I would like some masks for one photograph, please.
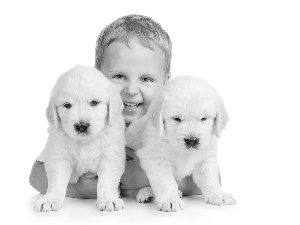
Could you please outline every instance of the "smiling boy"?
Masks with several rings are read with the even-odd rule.
[[[152,50],[142,46],[137,38],[133,37],[128,40],[128,48],[125,43],[119,42],[114,42],[105,49],[102,63],[99,69],[104,73],[106,77],[112,81],[119,89],[124,105],[123,113],[126,123],[130,123],[133,121],[138,119],[146,113],[151,102],[157,92],[162,86],[165,80],[164,62],[164,54],[161,49],[153,45]]]
[[[170,71],[172,44],[167,32],[163,30],[159,24],[148,17],[139,15],[128,15],[120,18],[105,28],[100,34],[97,41],[95,67],[101,71],[105,76],[115,84],[119,91],[124,104],[123,114],[127,125],[145,115],[154,97],[159,90],[170,77]],[[144,172],[140,166],[139,160],[132,149],[126,148],[127,157],[126,168],[121,180],[121,190],[138,190],[143,187],[150,186],[149,182]],[[69,184],[66,195],[69,197],[88,198],[96,198],[97,175],[89,173],[85,175],[75,184]],[[43,164],[43,158],[39,157],[33,166],[30,178],[30,184],[41,193],[45,193],[47,188],[47,180]],[[198,194],[201,192],[193,182],[190,177],[188,177],[178,184],[184,195]]]

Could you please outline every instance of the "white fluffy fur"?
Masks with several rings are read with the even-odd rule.
[[[152,103],[147,114],[139,120],[130,125],[126,132],[126,136],[127,146],[137,150],[137,154],[140,159],[142,168],[144,169],[148,177],[155,196],[155,199],[159,210],[166,211],[178,211],[183,209],[183,202],[178,194],[178,186],[176,181],[180,181],[185,177],[191,175],[194,181],[201,190],[207,203],[218,205],[228,205],[236,203],[232,196],[222,191],[219,182],[219,171],[217,157],[217,140],[229,119],[222,100],[216,91],[206,82],[200,78],[189,76],[182,76],[172,80],[164,87],[162,91]],[[152,197],[151,193],[145,193],[148,189],[143,189],[137,196],[138,201],[146,201],[145,197]],[[199,144],[192,147],[186,145],[184,139],[190,139],[191,137],[199,139]]]
[[[124,133],[125,127],[122,114],[123,104],[119,94],[112,83],[108,80],[95,68],[82,66],[78,65],[61,76],[52,90],[49,104],[46,114],[49,122],[48,139],[45,149],[43,153],[45,159],[44,163],[48,180],[48,186],[47,193],[40,199],[36,203],[34,208],[38,211],[54,211],[58,210],[62,207],[65,196],[68,183],[75,183],[81,175],[87,172],[97,173],[98,177],[97,194],[97,201],[96,205],[99,210],[111,211],[120,210],[124,207],[124,203],[119,197],[118,186],[125,167],[125,140]],[[87,133],[79,133],[75,131],[74,125],[80,121],[87,122],[90,126]],[[92,107],[91,102],[94,100],[99,101],[98,105]],[[73,106],[68,109],[63,105],[67,102]]]

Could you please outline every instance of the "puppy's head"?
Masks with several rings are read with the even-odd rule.
[[[188,76],[178,77],[170,81],[163,89],[159,96],[154,100],[149,109],[149,117],[152,124],[157,127],[159,134],[168,140],[173,147],[188,151],[204,149],[210,142],[212,137],[215,136],[220,137],[221,132],[224,128],[228,120],[228,116],[222,100],[216,91],[206,82],[200,78]]]
[[[93,137],[102,131],[103,128],[108,124],[115,126],[122,123],[122,116],[123,104],[119,94],[115,89],[114,85],[110,81],[104,77],[101,72],[94,68],[82,66],[79,65],[63,74],[58,80],[53,89],[52,89],[50,101],[46,111],[46,115],[51,126],[55,128],[63,131],[71,137],[77,139],[87,139]]]

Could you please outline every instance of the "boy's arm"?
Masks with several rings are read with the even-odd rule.
[[[97,175],[95,174],[89,173],[84,175],[79,179],[77,183],[73,184],[69,184],[67,189],[66,196],[68,197],[77,198],[81,198],[96,199],[97,197]],[[46,172],[44,167],[44,163],[39,161],[35,161],[32,168],[30,176],[29,181],[32,187],[42,194],[46,194],[48,184],[47,179]]]

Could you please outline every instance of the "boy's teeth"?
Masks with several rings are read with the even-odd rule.
[[[134,106],[138,106],[138,103],[124,103],[125,106],[134,107]]]
[[[125,108],[129,110],[136,110],[138,108],[139,104],[140,103],[124,103]]]

